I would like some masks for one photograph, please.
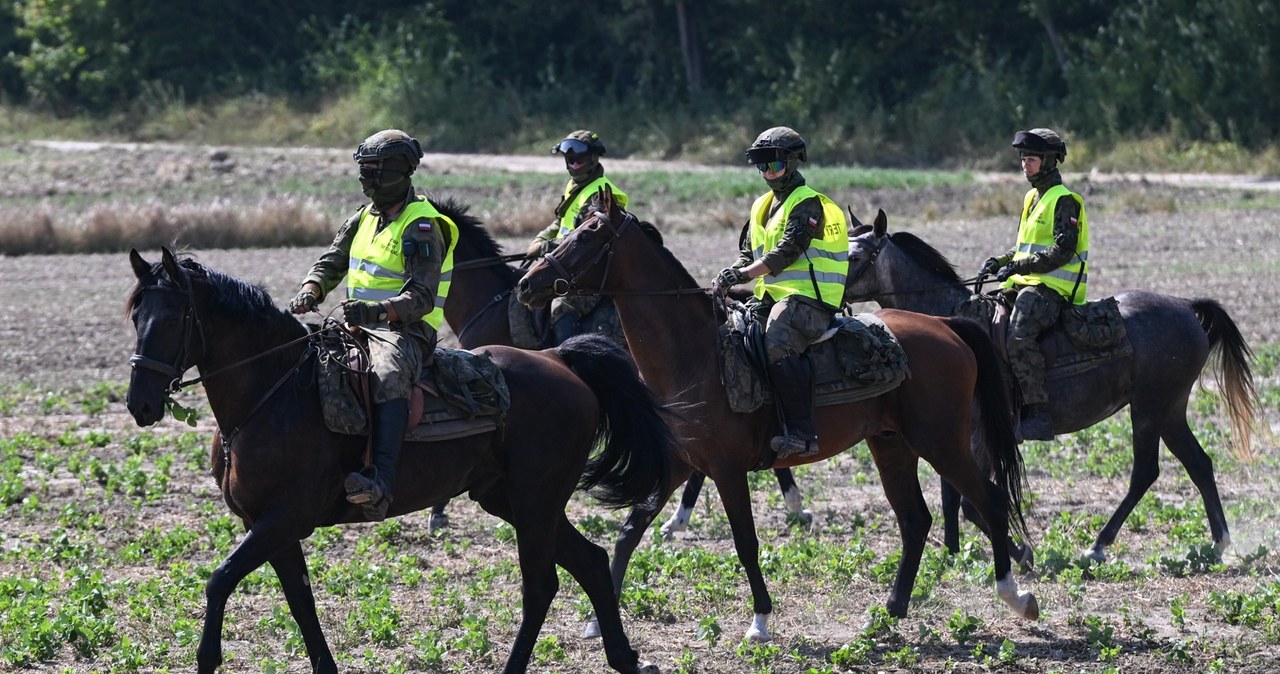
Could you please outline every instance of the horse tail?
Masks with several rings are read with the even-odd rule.
[[[652,392],[640,379],[633,363],[625,351],[605,337],[593,334],[577,336],[565,341],[555,349],[564,361],[594,392],[603,412],[597,428],[596,440],[601,449],[587,464],[579,481],[579,488],[591,491],[598,500],[612,507],[631,507],[649,504],[668,494],[669,452],[674,451],[675,438],[664,417],[664,409]]]
[[[1006,495],[1010,530],[1025,540],[1030,540],[1023,512],[1025,475],[1024,465],[1015,434],[999,358],[985,326],[967,318],[946,318],[946,323],[965,343],[973,353],[977,362],[977,387],[975,391],[982,425],[982,449],[985,460],[978,463],[988,463],[997,484]]]
[[[1224,399],[1227,406],[1233,440],[1230,445],[1233,454],[1239,460],[1252,460],[1254,456],[1252,449],[1252,434],[1255,420],[1260,404],[1250,365],[1253,355],[1237,326],[1223,307],[1216,300],[1205,298],[1191,299],[1191,306],[1208,338],[1212,355],[1216,354],[1217,358],[1214,375],[1219,393]]]

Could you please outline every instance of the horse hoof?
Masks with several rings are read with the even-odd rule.
[[[745,638],[752,643],[766,643],[772,640],[767,627],[767,615],[755,614],[752,624],[745,634]]]
[[[598,620],[593,617],[587,624],[581,636],[584,639],[592,639],[601,637],[601,633]]]
[[[1023,611],[1021,617],[1028,620],[1037,621],[1040,615],[1038,605],[1038,601],[1033,593],[1026,593]]]
[[[812,524],[813,520],[813,514],[808,508],[791,514],[788,519],[793,523],[808,526]]]
[[[655,664],[646,660],[638,669],[638,674],[661,674],[661,669]]]
[[[1082,553],[1082,557],[1098,564],[1102,564],[1106,562],[1107,556],[1103,548],[1095,545]]]
[[[428,526],[428,533],[433,535],[441,531],[449,526],[449,519],[448,514],[432,514],[429,519]]]
[[[1231,537],[1229,533],[1224,533],[1220,541],[1215,544],[1215,547],[1220,557],[1224,554],[1231,545]]]

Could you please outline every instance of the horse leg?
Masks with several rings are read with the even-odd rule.
[[[437,533],[445,528],[449,526],[449,518],[445,509],[449,501],[444,501],[431,507],[430,515],[428,525],[428,533],[433,534]]]
[[[1169,419],[1162,432],[1161,436],[1169,450],[1183,465],[1192,481],[1201,494],[1211,532],[1212,539],[1219,555],[1230,546],[1230,535],[1215,479],[1212,459],[1208,456],[1190,428],[1183,412],[1178,412]]]
[[[269,560],[279,579],[291,612],[301,632],[314,674],[336,674],[337,667],[325,639],[317,616],[316,607],[301,543],[294,541],[285,545]]]
[[[1106,562],[1106,548],[1113,543],[1121,527],[1136,505],[1155,482],[1160,472],[1158,460],[1159,436],[1159,416],[1137,401],[1132,401],[1131,406],[1131,421],[1133,428],[1133,463],[1128,490],[1116,510],[1098,535],[1093,546],[1083,552],[1083,556],[1099,563]]]
[[[813,516],[811,511],[803,507],[803,498],[790,468],[777,468],[773,471],[783,496],[790,519],[805,525],[812,524]]]
[[[961,498],[958,492],[947,480],[941,480],[940,490],[944,529],[944,545],[950,554],[959,554],[959,514],[961,506]]]
[[[221,633],[225,615],[226,602],[238,583],[249,574],[277,555],[285,542],[297,543],[297,538],[288,531],[280,516],[268,515],[253,522],[246,535],[227,558],[214,570],[206,584],[206,617],[197,654],[197,673],[202,674],[212,674],[222,665],[222,652]]]
[[[509,655],[501,674],[522,674],[526,672],[538,637],[558,588],[558,579],[554,569],[559,522],[553,517],[548,517],[540,511],[549,507],[548,502],[540,505],[533,503],[513,504],[502,495],[487,496],[478,502],[484,510],[511,523],[516,532],[518,560],[521,574],[522,617]]]
[[[672,541],[676,533],[686,531],[691,518],[692,512],[705,482],[705,475],[700,472],[693,472],[685,485],[679,505],[675,514],[672,518],[662,525],[660,530],[664,540]]]
[[[867,438],[867,442],[877,467],[883,490],[896,517],[902,541],[902,552],[895,580],[886,607],[891,616],[902,618],[906,615],[932,519],[922,493],[917,475],[918,458],[899,436]]]
[[[556,563],[568,571],[582,587],[592,603],[609,665],[615,670],[627,674],[657,674],[659,669],[651,663],[639,664],[639,655],[632,647],[625,633],[621,620],[618,597],[613,587],[609,570],[607,553],[584,536],[570,522],[567,517],[561,516],[556,543]]]
[[[759,544],[751,506],[751,497],[746,472],[714,480],[730,525],[736,552],[747,576],[752,595],[754,615],[752,624],[745,634],[746,639],[759,643],[771,641],[767,626],[768,618],[772,611],[772,602],[759,563]]]

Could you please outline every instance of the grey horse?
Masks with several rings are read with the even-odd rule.
[[[1183,465],[1203,499],[1213,542],[1219,554],[1230,545],[1230,536],[1214,475],[1213,463],[1191,430],[1186,413],[1189,397],[1211,355],[1217,355],[1214,371],[1218,392],[1225,401],[1237,455],[1247,456],[1259,404],[1250,366],[1252,354],[1233,320],[1215,299],[1186,299],[1142,291],[1125,291],[1116,296],[1133,351],[1130,357],[1114,360],[1085,371],[1054,378],[1050,404],[1054,434],[1072,433],[1100,422],[1128,405],[1133,429],[1133,464],[1127,493],[1084,556],[1099,562],[1106,561],[1105,548],[1113,543],[1123,523],[1159,475],[1158,452],[1160,439]],[[849,270],[845,302],[875,301],[883,307],[903,309],[946,317],[972,294],[946,257],[917,237],[907,232],[887,233],[887,217],[881,209],[872,226],[860,225],[851,232]],[[943,482],[944,542],[951,551],[958,551],[958,494]]]

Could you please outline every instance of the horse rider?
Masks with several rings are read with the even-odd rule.
[[[807,347],[827,330],[842,301],[848,265],[847,223],[842,210],[828,198],[807,185],[798,165],[808,160],[805,140],[791,128],[780,126],[762,132],[746,152],[747,162],[756,166],[770,190],[755,201],[739,238],[739,260],[719,272],[713,283],[722,290],[755,279],[752,309],[764,328],[769,378],[785,419],[784,432],[769,443],[779,460],[793,454],[810,457],[819,451],[812,404],[813,368],[804,353]]]
[[[456,225],[413,189],[411,177],[424,154],[418,141],[399,129],[385,129],[366,138],[354,152],[363,193],[371,200],[342,224],[328,249],[315,262],[289,306],[295,315],[311,311],[346,277],[348,297],[340,305],[345,321],[367,332],[371,372],[372,418],[369,425],[372,436],[372,464],[345,477],[346,500],[361,507],[366,518],[373,521],[383,520],[392,499],[396,468],[408,420],[410,395],[421,368],[431,364],[451,277],[453,250],[459,237]]]
[[[1058,165],[1065,160],[1067,149],[1060,135],[1047,127],[1016,132],[1011,145],[1019,152],[1022,169],[1032,188],[1025,195],[1015,247],[999,256],[986,259],[979,275],[993,275],[1000,282],[1004,299],[1013,305],[1007,347],[1011,365],[1021,388],[1023,399],[1020,429],[1023,439],[1049,440],[1053,437],[1045,380],[1045,362],[1038,343],[1039,336],[1058,321],[1063,309],[1073,304],[1084,304],[1086,300],[1088,261],[1088,227],[1083,198],[1064,187]]]
[[[576,130],[552,147],[551,153],[562,155],[570,178],[565,187],[562,199],[555,210],[555,219],[533,239],[526,251],[526,258],[532,261],[544,256],[552,250],[584,220],[602,207],[597,192],[607,186],[612,190],[614,201],[624,209],[628,202],[628,196],[604,175],[604,168],[599,159],[607,152],[598,134],[589,130]],[[574,296],[554,299],[551,303],[551,320],[555,343],[559,344],[580,331],[580,323],[603,299],[598,296]]]

